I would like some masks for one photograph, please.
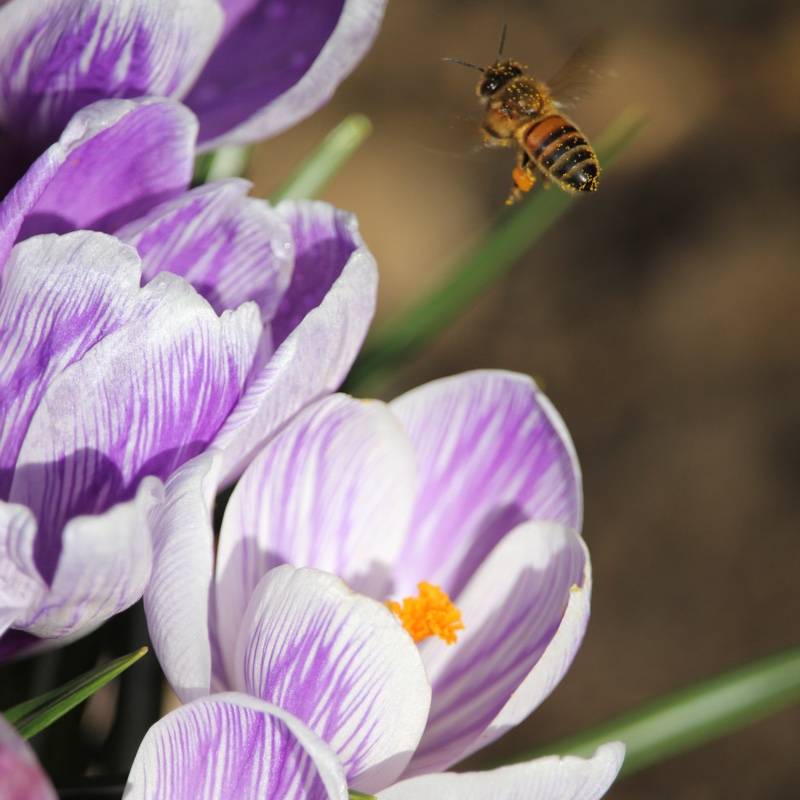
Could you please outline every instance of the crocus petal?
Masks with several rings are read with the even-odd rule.
[[[327,102],[343,79],[354,69],[372,44],[383,16],[386,0],[299,0],[290,3],[283,0],[226,0],[226,23],[223,38],[185,101],[198,115],[201,121],[200,144],[205,151],[224,144],[253,142],[282,131],[304,118]]]
[[[257,798],[264,800],[348,800],[347,784],[336,755],[319,737],[291,715],[259,699],[238,693],[224,693],[180,707],[156,723],[145,736],[134,761],[124,795],[125,800],[215,800],[221,798]]]
[[[122,298],[130,321],[108,334],[52,381],[35,411],[19,453],[9,499],[32,507],[41,527],[56,535],[66,520],[78,514],[97,513],[131,496],[141,477],[150,474],[166,479],[184,461],[203,451],[241,395],[263,330],[254,303],[218,317],[184,280],[163,272],[153,281]],[[129,246],[102,234],[79,232],[61,237],[37,237],[21,244],[33,262],[38,251],[43,259],[55,263],[50,250],[79,243],[85,247],[84,256],[94,269],[113,272],[117,260],[124,262],[137,255]],[[39,557],[46,549],[51,559],[58,548],[57,541],[37,542],[37,564],[45,578],[49,577]]]
[[[328,573],[285,565],[272,571],[261,580],[247,609],[236,651],[237,673],[243,676],[242,690],[272,702],[303,720],[338,753],[351,788],[370,793],[391,783],[402,773],[424,730],[430,702],[430,689],[417,648],[388,609],[381,603],[350,591],[342,581]]]
[[[416,473],[414,452],[383,403],[358,401],[341,394],[322,400],[299,415],[254,460],[232,494],[224,517],[217,557],[216,605],[222,652],[230,656],[244,610],[256,585],[270,569],[283,563],[316,567],[340,576],[353,590],[381,599],[389,594],[388,576],[398,553],[412,509]]]
[[[579,529],[581,518],[581,491],[579,467],[572,443],[561,418],[528,376],[487,369],[431,382],[394,400],[390,406],[415,444],[419,456],[421,488],[405,552],[396,570],[400,592],[412,592],[421,576],[455,596],[497,543],[512,527],[528,519],[556,520]]]
[[[456,599],[465,626],[456,645],[448,646],[437,640],[425,640],[420,647],[433,689],[433,702],[426,732],[408,770],[408,776],[441,770],[488,744],[522,720],[548,695],[569,667],[579,647],[589,616],[589,561],[585,546],[576,532],[558,523],[530,522],[516,527],[492,552]]]
[[[61,638],[79,631],[87,633],[112,616],[129,607],[141,597],[150,575],[152,564],[152,543],[147,518],[150,508],[161,500],[163,488],[158,480],[153,478],[142,481],[134,500],[114,506],[103,514],[75,518],[68,523],[63,533],[61,555],[49,593],[37,613],[27,620],[20,621],[16,626],[42,638]]]
[[[112,242],[106,237],[89,234],[75,234],[68,237],[51,237],[21,244],[14,248],[7,264],[0,291],[0,329],[3,333],[0,354],[0,404],[0,498],[7,498],[15,465],[32,417],[48,387],[55,377],[94,346],[102,337],[124,325],[131,317],[131,296],[139,291],[140,270],[135,252]]]
[[[41,151],[55,140],[74,113],[97,100],[145,96],[181,97],[194,82],[223,29],[223,14],[216,0],[184,0],[168,3],[150,0],[19,0],[0,9],[0,97],[0,125],[10,131],[13,138]]]
[[[78,112],[55,143],[34,163],[0,205],[0,268],[16,239],[48,232],[62,233],[78,229],[88,229],[111,232],[124,223],[145,213],[158,204],[184,191],[192,175],[197,120],[188,110],[176,102],[155,98],[112,100],[99,102]]]
[[[164,502],[153,508],[150,517],[153,532],[154,550],[152,575],[144,596],[144,603],[151,640],[166,677],[180,699],[185,702],[209,693],[211,686],[212,655],[209,634],[209,609],[213,563],[214,539],[211,521],[211,511],[216,492],[220,458],[213,452],[206,452],[175,471],[166,484]]]
[[[285,201],[275,208],[291,225],[295,246],[295,265],[291,283],[273,322],[273,341],[278,348],[269,363],[249,386],[244,397],[215,438],[213,446],[225,453],[226,462],[221,479],[226,485],[238,477],[252,457],[279,427],[306,405],[337,389],[347,374],[361,346],[374,313],[377,287],[377,268],[374,260],[359,236],[355,218],[324,203],[305,201]]]
[[[116,237],[135,246],[143,262],[143,278],[146,282],[162,271],[170,271],[187,279],[218,313],[252,299],[260,306],[263,322],[271,320],[290,282],[293,263],[293,246],[289,225],[264,201],[245,198],[251,184],[245,180],[233,179],[199,187],[159,206],[143,217],[117,231]]]
[[[31,749],[0,713],[0,796],[5,800],[57,800],[57,795],[49,779],[43,771]]]
[[[379,793],[378,800],[503,800],[596,800],[605,794],[621,768],[625,749],[622,743],[614,742],[600,746],[591,759],[583,759],[572,756],[560,757],[552,756],[484,772],[432,774],[403,781]]]
[[[36,532],[36,522],[29,509],[15,504],[0,502],[0,637],[16,621],[27,614],[31,608],[38,607],[48,588],[36,569],[33,556],[33,548]]]

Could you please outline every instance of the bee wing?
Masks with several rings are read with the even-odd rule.
[[[611,75],[607,61],[608,37],[604,31],[597,30],[590,34],[583,40],[564,64],[555,74],[547,84],[554,102],[558,108],[571,108],[590,95],[593,87],[602,79]]]

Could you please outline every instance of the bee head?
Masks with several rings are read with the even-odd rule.
[[[483,77],[478,85],[477,92],[480,97],[488,97],[492,95],[515,78],[523,74],[523,69],[520,64],[512,60],[497,61],[495,64],[486,68],[483,72]]]

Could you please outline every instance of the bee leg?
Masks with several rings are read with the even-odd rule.
[[[507,206],[521,201],[524,192],[528,192],[534,185],[536,178],[536,174],[532,164],[527,154],[522,153],[518,160],[518,164],[512,172],[512,177],[514,184],[506,201]]]

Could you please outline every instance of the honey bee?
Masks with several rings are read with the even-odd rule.
[[[504,25],[497,59],[494,63],[484,68],[456,59],[444,59],[479,70],[483,75],[475,90],[485,110],[479,132],[488,146],[518,146],[517,165],[512,172],[513,185],[506,203],[510,205],[520,200],[534,185],[538,171],[546,188],[550,180],[568,192],[597,191],[600,167],[596,156],[584,135],[561,111],[560,106],[546,85],[525,74],[527,68],[512,59],[501,59],[506,30]],[[566,83],[566,76],[573,71],[583,51],[580,47],[552,82]]]

